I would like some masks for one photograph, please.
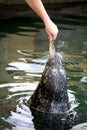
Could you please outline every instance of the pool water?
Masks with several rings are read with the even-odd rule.
[[[29,130],[58,130],[58,128],[53,126],[50,121],[49,126],[50,127],[45,127],[44,123],[41,124],[41,125],[36,122],[30,110],[27,106],[26,104],[32,94],[36,88],[39,82],[47,60],[49,52],[48,53],[49,43],[48,38],[45,32],[43,23],[42,22],[38,20],[22,19],[9,19],[11,20],[4,21],[4,20],[0,22],[0,130],[24,130],[22,129]],[[58,20],[55,21],[59,28],[59,34],[57,39],[55,42],[56,51],[60,53],[62,55],[63,59],[63,64],[67,73],[67,84],[70,106],[71,104],[71,110],[73,111],[74,115],[77,115],[78,119],[78,124],[77,126],[72,128],[72,130],[81,129],[81,128],[87,130],[87,23],[84,19],[80,18],[63,17]]]

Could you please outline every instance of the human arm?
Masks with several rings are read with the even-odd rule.
[[[51,41],[56,39],[58,32],[58,28],[57,27],[52,21],[48,15],[45,9],[41,0],[25,0],[28,5],[38,14],[43,21],[45,25],[45,29],[47,33],[50,40]]]

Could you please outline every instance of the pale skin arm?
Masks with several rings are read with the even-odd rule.
[[[57,38],[58,30],[57,26],[55,25],[48,15],[45,9],[41,0],[25,0],[28,5],[38,14],[43,21],[45,25],[45,29],[48,35],[48,37],[50,41],[55,40]]]

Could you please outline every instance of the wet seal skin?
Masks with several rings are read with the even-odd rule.
[[[49,45],[49,57],[44,70],[42,76],[41,80],[35,91],[27,103],[27,105],[31,108],[44,113],[66,113],[69,109],[69,104],[67,90],[67,80],[66,73],[61,61],[61,55],[55,52],[55,48],[53,42],[51,41]]]

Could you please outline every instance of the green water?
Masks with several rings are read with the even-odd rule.
[[[29,109],[26,105],[26,103],[37,86],[40,80],[45,64],[47,60],[49,43],[45,32],[43,23],[40,21],[31,21],[28,19],[13,19],[9,20],[0,22],[0,130],[35,130],[35,127],[32,120],[33,118]],[[63,63],[67,73],[67,79],[69,99],[71,106],[72,109],[77,113],[78,119],[78,124],[85,123],[87,123],[87,23],[85,19],[79,18],[78,19],[74,18],[72,19],[68,17],[63,17],[65,18],[61,18],[57,21],[55,21],[59,28],[59,34],[57,39],[55,42],[56,51],[60,53],[62,55],[63,59]],[[42,130],[43,126],[40,126],[40,130]],[[50,130],[54,130],[51,128],[47,129]],[[87,129],[87,126],[85,126],[85,129]]]

